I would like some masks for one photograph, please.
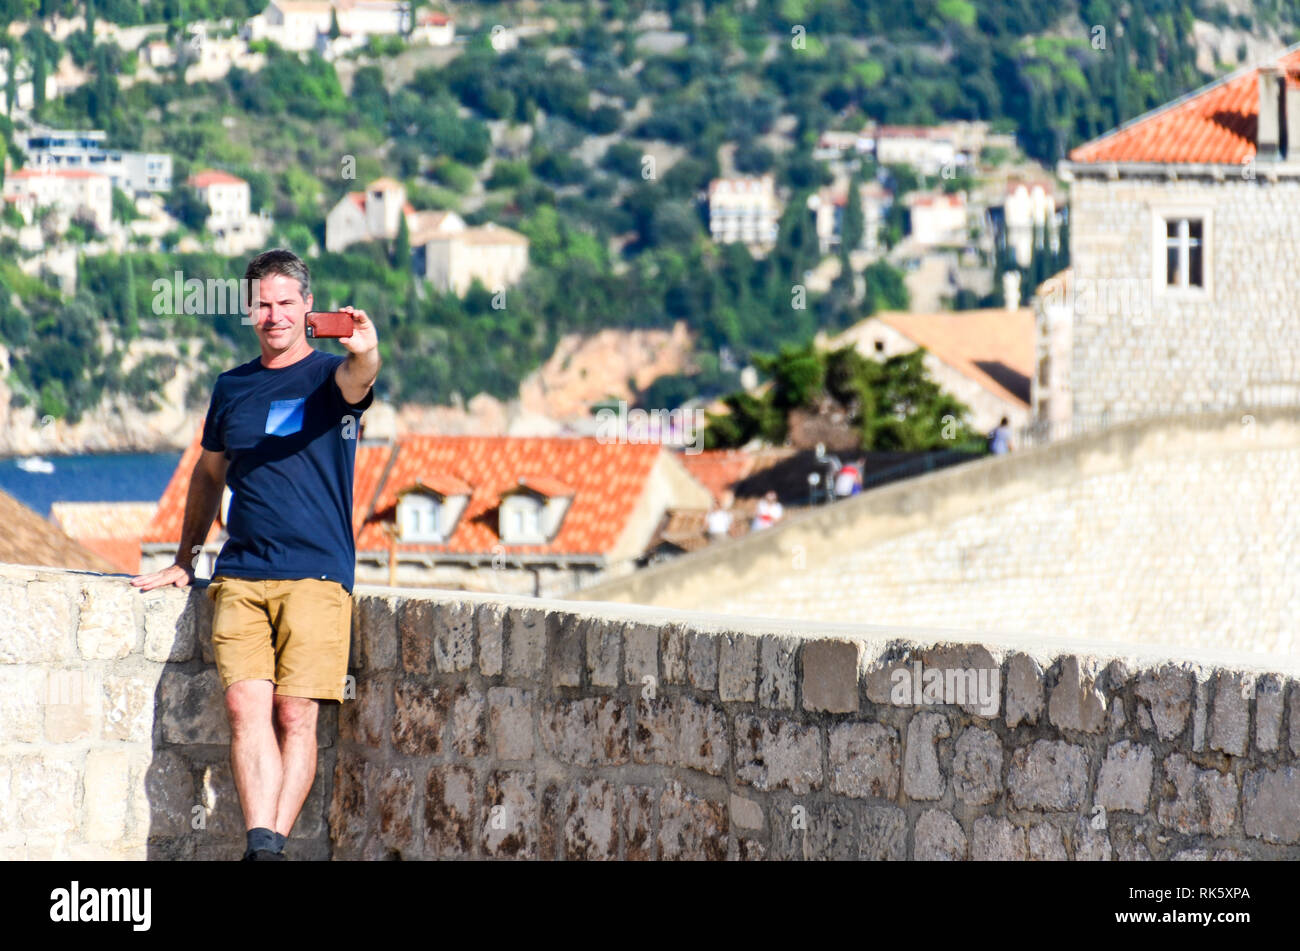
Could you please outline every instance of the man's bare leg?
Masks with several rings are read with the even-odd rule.
[[[316,730],[319,701],[311,699],[276,694],[274,698],[275,733],[282,763],[282,778],[275,807],[274,825],[268,827],[287,838],[313,785],[316,769],[317,753]]]
[[[282,755],[272,723],[273,683],[268,680],[245,680],[234,683],[226,690],[225,699],[231,730],[231,759],[232,769],[247,829],[272,828],[276,813],[276,804],[282,783]]]

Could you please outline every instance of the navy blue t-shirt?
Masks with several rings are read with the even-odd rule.
[[[353,587],[355,567],[352,509],[355,450],[361,414],[373,402],[373,388],[356,405],[347,403],[333,376],[344,357],[314,350],[308,356],[287,367],[272,369],[262,365],[260,357],[219,375],[214,388],[200,443],[204,449],[226,453],[227,483],[232,492],[227,518],[227,538],[212,573],[260,579],[320,578],[337,581],[350,593]]]

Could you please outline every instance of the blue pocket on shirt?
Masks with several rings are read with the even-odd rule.
[[[302,430],[305,401],[305,396],[296,399],[276,400],[271,402],[265,426],[265,433],[280,436],[289,436]]]

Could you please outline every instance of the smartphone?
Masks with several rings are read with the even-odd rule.
[[[310,338],[348,338],[353,335],[354,323],[352,315],[346,312],[310,312],[306,318],[306,336]]]

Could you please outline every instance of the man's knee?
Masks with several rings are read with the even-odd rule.
[[[274,713],[277,725],[284,734],[314,734],[317,716],[318,702],[314,699],[282,695],[276,695],[274,699]]]
[[[237,734],[270,724],[273,692],[273,684],[266,680],[243,680],[230,685],[225,692],[225,703],[228,719],[233,733]]]

